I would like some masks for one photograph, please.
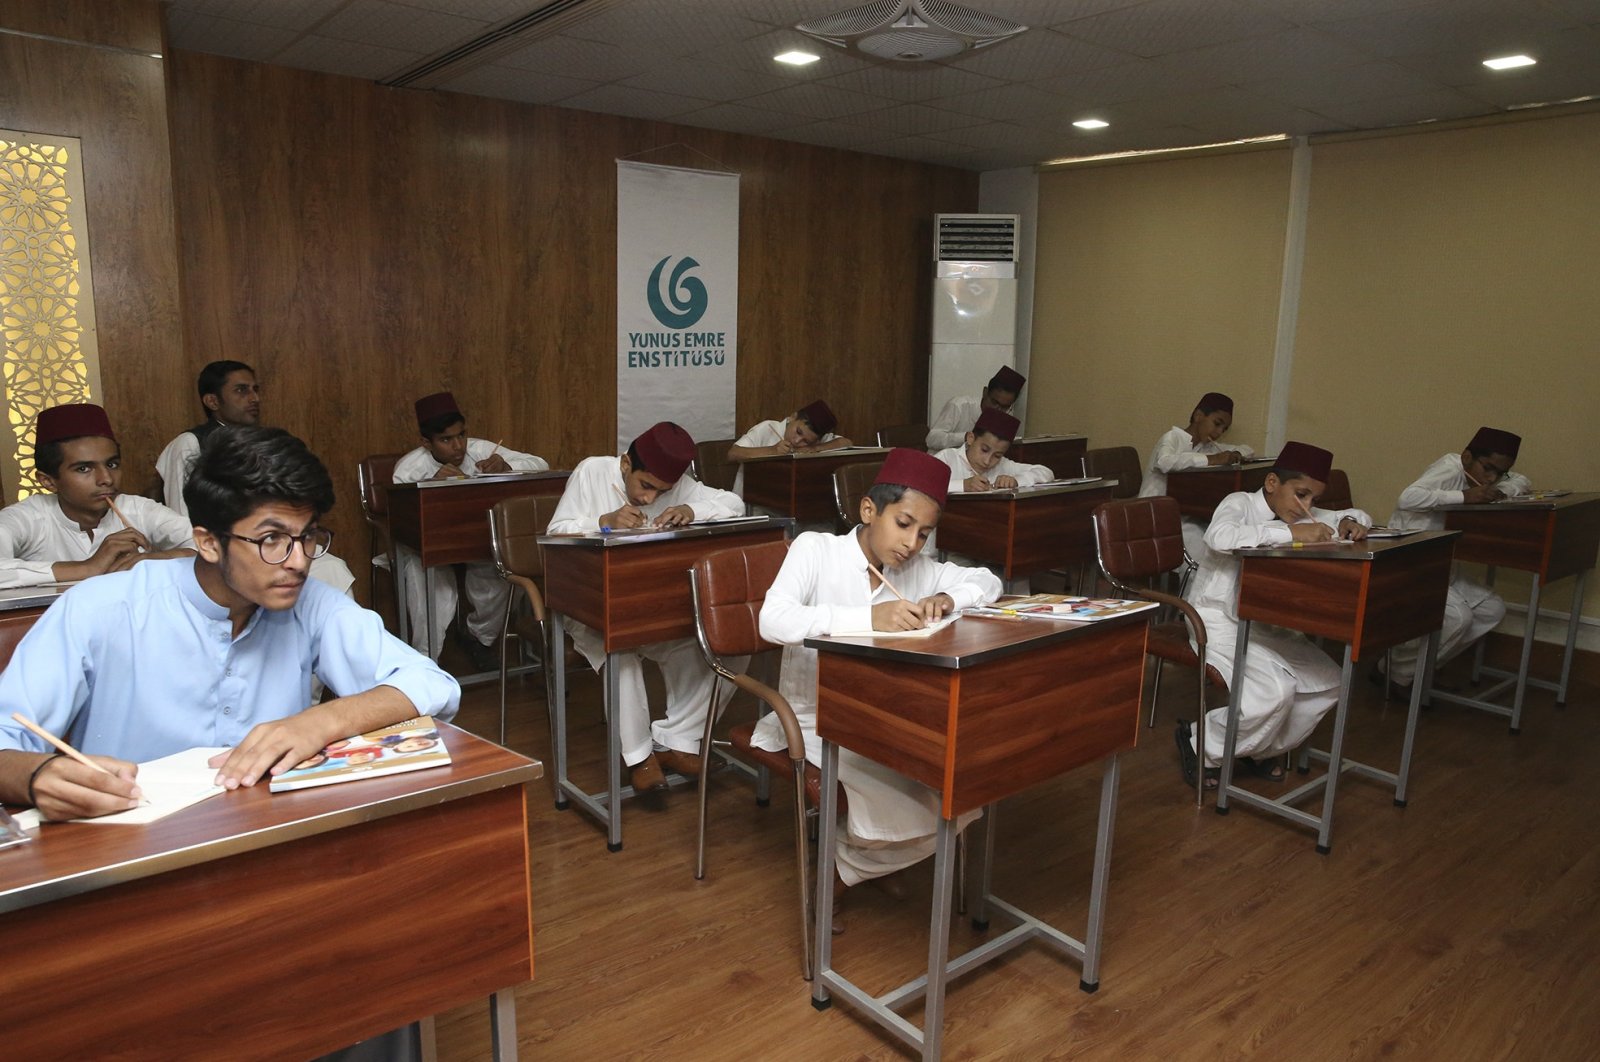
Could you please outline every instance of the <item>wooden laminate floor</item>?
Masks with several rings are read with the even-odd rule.
[[[1548,693],[1530,692],[1520,737],[1508,736],[1505,718],[1444,705],[1425,712],[1420,728],[1409,808],[1395,809],[1388,791],[1348,776],[1341,786],[1331,855],[1316,854],[1311,833],[1240,807],[1225,818],[1195,807],[1178,776],[1171,721],[1193,714],[1190,674],[1168,669],[1158,723],[1124,759],[1100,992],[1081,993],[1078,968],[1034,944],[953,984],[948,998],[944,1056],[951,1059],[1443,1059],[1590,1060],[1600,1057],[1600,796],[1600,689],[1579,677],[1565,710]],[[677,790],[663,812],[626,807],[624,850],[608,854],[599,826],[575,811],[557,812],[543,787],[532,809],[536,979],[517,991],[521,1057],[533,1059],[815,1060],[908,1058],[910,1053],[841,1003],[817,1013],[801,980],[788,785],[776,780],[771,807],[756,808],[749,787],[724,773],[713,784],[708,878],[693,879],[694,792]],[[996,894],[1081,936],[1101,773],[1091,767],[1003,804]],[[869,886],[852,890],[834,963],[854,980],[880,992],[918,973],[926,963],[927,863],[909,872],[910,898],[899,903]],[[1353,757],[1389,767],[1397,759],[1405,712],[1361,681],[1346,743]],[[575,777],[603,785],[597,680],[585,671],[571,683]],[[513,688],[511,747],[549,762],[543,685],[533,677]],[[489,1058],[486,1011],[475,1005],[440,1017],[440,1059]],[[498,734],[497,690],[469,690],[458,722],[477,733]],[[980,939],[962,918],[952,929],[952,952]]]

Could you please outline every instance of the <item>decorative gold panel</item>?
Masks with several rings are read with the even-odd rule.
[[[33,475],[33,429],[40,410],[63,403],[93,401],[99,386],[79,147],[77,140],[0,130],[0,336],[4,343],[3,381],[8,430],[0,434],[0,475],[7,497],[18,500],[38,490]]]

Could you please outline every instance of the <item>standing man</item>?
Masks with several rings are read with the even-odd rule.
[[[549,465],[542,458],[467,435],[466,421],[451,392],[439,392],[419,399],[413,404],[422,443],[397,461],[392,480],[394,484],[502,473],[547,471]],[[407,546],[395,546],[409,614],[412,645],[436,660],[442,651],[445,632],[454,617],[458,602],[454,568],[440,567],[426,571],[426,592],[419,555]],[[466,621],[466,633],[457,635],[477,671],[495,670],[500,661],[491,648],[498,633],[509,589],[490,562],[465,565],[465,589],[471,609]],[[432,630],[427,632],[427,593],[432,599]]]
[[[992,377],[980,396],[962,395],[949,399],[932,425],[926,439],[927,448],[934,453],[950,448],[964,445],[966,434],[972,430],[982,410],[991,409],[1004,413],[1009,413],[1026,381],[1025,377],[1009,366],[1002,365]]]

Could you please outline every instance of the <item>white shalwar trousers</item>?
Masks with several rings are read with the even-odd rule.
[[[1448,589],[1437,660],[1438,664],[1443,664],[1474,644],[1487,633],[1499,625],[1506,612],[1504,600],[1486,585],[1458,572],[1453,577]],[[1414,681],[1425,638],[1394,647],[1385,673],[1392,682],[1408,686]],[[1386,670],[1380,660],[1380,670]]]
[[[656,745],[687,754],[698,754],[714,684],[718,692],[719,714],[735,690],[731,682],[716,683],[716,674],[709,668],[695,639],[684,638],[653,643],[613,654],[612,665],[616,667],[619,699],[616,721],[624,763],[632,767],[646,759]],[[608,662],[600,633],[568,616],[564,626],[576,646],[597,673]],[[643,671],[645,657],[657,663],[665,682],[667,699],[666,718],[652,722]],[[733,671],[743,671],[748,658],[731,658],[724,661]]]
[[[412,646],[436,661],[442,650],[446,631],[454,619],[458,599],[455,572],[452,566],[436,566],[428,570],[425,591],[419,554],[404,545],[396,545],[404,585]],[[466,619],[467,630],[481,645],[492,645],[499,632],[510,587],[489,563],[465,564],[465,590],[471,610]],[[432,604],[432,630],[426,640],[423,633],[428,597]]]
[[[1216,667],[1228,684],[1230,694],[1241,695],[1240,719],[1235,748],[1236,756],[1268,757],[1294,750],[1308,738],[1325,714],[1337,705],[1341,669],[1332,659],[1299,633],[1258,623],[1252,625],[1241,690],[1233,672],[1238,624],[1215,609],[1199,609],[1208,636],[1207,663]],[[1228,707],[1224,705],[1205,713],[1205,767],[1220,767],[1225,747]]]

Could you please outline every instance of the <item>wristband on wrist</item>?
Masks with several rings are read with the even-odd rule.
[[[64,755],[58,751],[48,756],[38,764],[29,777],[27,785],[27,793],[28,803],[36,808],[37,804],[35,793],[35,784],[37,779],[46,766],[52,763],[56,759]]]

